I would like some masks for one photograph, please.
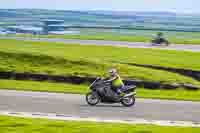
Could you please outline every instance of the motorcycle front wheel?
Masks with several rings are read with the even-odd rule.
[[[124,98],[121,100],[121,104],[126,107],[130,107],[134,105],[135,103],[135,96],[131,96],[129,97]]]
[[[97,105],[100,101],[100,98],[97,93],[94,92],[90,92],[86,94],[86,100],[89,105],[93,106]]]

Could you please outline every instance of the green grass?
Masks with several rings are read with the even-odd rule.
[[[25,81],[7,80],[0,80],[0,89],[16,90],[31,91],[49,92],[65,93],[80,94],[84,94],[88,92],[89,91],[88,88],[90,86],[84,85],[75,85],[71,84],[57,83],[46,82],[30,81]]]
[[[198,133],[200,132],[200,128],[184,127],[169,127],[149,125],[134,125],[124,124],[104,123],[88,122],[62,121],[54,120],[40,119],[22,118],[16,117],[0,116],[0,121],[1,121],[0,125],[0,129],[1,133],[29,133],[27,132],[34,133],[95,133],[107,133],[105,132],[114,133]]]
[[[13,71],[18,72],[41,73],[55,75],[64,75],[68,76],[72,75],[81,76],[89,76],[93,77],[98,76],[106,76],[102,74],[112,66],[111,62],[110,64],[105,62],[103,63],[84,60],[70,60],[48,56],[41,55],[37,56],[32,55],[28,54],[12,53],[8,53],[0,52],[0,60],[1,58],[0,66],[0,70],[3,71]],[[120,74],[125,78],[134,78],[146,80],[151,81],[157,81],[169,83],[191,83],[195,85],[200,85],[199,82],[198,82],[191,78],[186,77],[173,73],[157,70],[150,69],[146,68],[142,68],[134,66],[122,65],[116,65],[112,64],[115,66],[120,69]]]
[[[0,89],[20,90],[27,91],[32,91],[51,92],[66,93],[81,94],[85,94],[89,91],[88,87],[90,86],[88,85],[77,85],[58,83],[43,82],[31,81],[25,81],[7,80],[0,80]],[[142,88],[137,88],[137,97],[144,98],[163,99],[183,100],[198,101],[200,101],[200,90],[198,91],[189,91],[181,89],[171,90],[150,90]]]
[[[139,31],[134,31],[139,34],[136,34],[130,35],[111,33],[98,33],[90,34],[92,33],[87,34],[86,35],[87,31],[83,31],[84,33],[77,35],[35,35],[26,34],[22,35],[6,35],[9,36],[16,36],[27,37],[31,37],[50,38],[56,38],[73,39],[92,40],[104,40],[119,41],[138,42],[151,42],[152,39],[158,31],[151,31],[137,30]],[[166,37],[171,43],[176,44],[200,44],[200,40],[199,37],[200,37],[200,33],[196,32],[164,32],[166,35]],[[145,33],[147,34],[144,34]]]
[[[150,37],[140,36],[135,36],[121,35],[105,34],[96,34],[94,35],[90,34],[88,35],[54,35],[40,36],[42,37],[53,38],[57,38],[72,39],[90,40],[104,40],[119,41],[137,42],[150,42],[151,40],[151,38]]]
[[[194,79],[177,74],[169,72],[159,70],[155,70],[147,68],[117,64],[112,63],[112,61],[121,61],[129,63],[150,64],[160,66],[179,68],[186,68],[196,70],[200,70],[200,62],[196,61],[200,58],[200,53],[185,52],[173,51],[169,51],[145,49],[137,49],[119,48],[107,46],[89,46],[73,45],[69,45],[58,43],[32,42],[9,40],[0,40],[0,71],[28,72],[31,73],[41,73],[59,75],[68,75],[91,76],[105,76],[104,74],[109,68],[114,67],[118,68],[123,78],[128,78],[133,79],[133,78],[146,80],[151,81],[158,81],[168,83],[189,83],[200,86],[200,83]]]
[[[23,53],[27,53],[41,55],[47,55],[51,56],[64,58],[70,60],[86,60],[91,61],[89,60],[96,61],[123,61],[129,63],[148,64],[162,66],[178,68],[183,68],[187,69],[200,70],[200,62],[198,62],[199,56],[200,58],[200,53],[194,52],[179,51],[171,50],[146,49],[132,48],[122,48],[107,46],[102,46],[72,45],[68,45],[60,43],[35,42],[9,40],[0,39],[0,51],[8,52]]]

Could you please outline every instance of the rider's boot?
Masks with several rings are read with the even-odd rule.
[[[126,94],[124,92],[119,89],[120,90],[117,90],[118,95],[121,97],[122,97]]]

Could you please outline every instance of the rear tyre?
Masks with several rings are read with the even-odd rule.
[[[135,96],[129,96],[131,97],[124,98],[121,100],[121,104],[126,107],[130,107],[134,105],[135,103]]]
[[[89,105],[93,106],[97,105],[100,101],[100,98],[97,93],[91,92],[90,92],[86,94],[86,100]]]

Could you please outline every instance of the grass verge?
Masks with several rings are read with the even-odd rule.
[[[112,133],[164,133],[198,133],[200,132],[200,128],[184,127],[169,127],[149,125],[138,125],[120,124],[106,123],[86,122],[63,121],[53,120],[41,119],[21,118],[16,117],[0,116],[0,121],[1,121],[0,125],[0,129],[1,133],[20,133],[24,132],[29,133],[27,132],[34,133],[65,133],[63,132],[70,133],[94,133],[92,132],[99,133],[103,133],[107,132]]]
[[[146,31],[142,31],[148,33],[148,35],[146,35],[137,34],[131,35],[115,34],[101,33],[87,34],[84,32],[83,34],[73,35],[32,35],[28,34],[16,35],[6,35],[9,36],[18,36],[22,37],[45,38],[55,38],[72,39],[91,40],[104,40],[119,41],[138,42],[151,42],[151,41],[157,32],[158,31],[152,31],[148,32]],[[200,44],[200,38],[199,40],[200,34],[197,32],[165,32],[166,36],[166,37],[171,43],[178,44]],[[135,31],[138,32],[139,30]]]
[[[84,45],[66,44],[68,45],[61,43],[39,42],[22,41],[14,40],[9,40],[1,39],[0,42],[0,51],[4,52],[25,53],[41,55],[45,55],[57,57],[60,57],[71,60],[88,60],[104,62],[109,61],[123,61],[128,63],[147,64],[169,67],[180,68],[186,68],[194,70],[200,70],[200,62],[196,61],[200,58],[200,53],[196,52],[177,51],[173,50],[163,50],[153,49],[131,48],[127,48],[107,46],[98,46]]]
[[[50,92],[67,93],[80,94],[84,94],[88,92],[89,91],[88,86],[89,85],[77,85],[58,83],[43,82],[31,81],[25,81],[7,80],[0,80],[0,89],[20,90],[29,91],[33,91]],[[198,91],[189,91],[180,89],[174,90],[152,90],[141,88],[137,88],[137,97],[144,98],[162,99],[181,100],[200,101],[200,90]]]

